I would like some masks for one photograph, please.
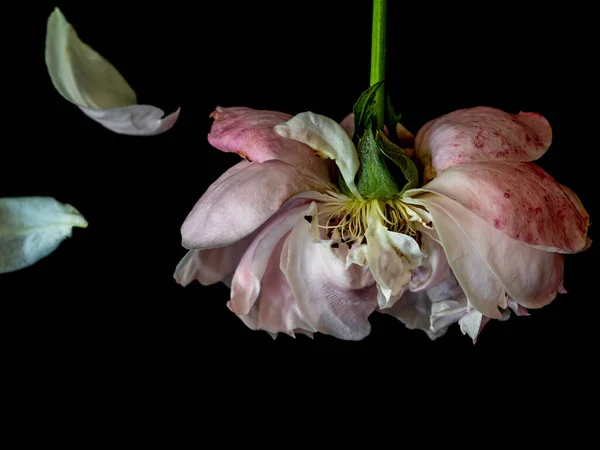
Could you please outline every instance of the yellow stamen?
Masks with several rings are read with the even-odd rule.
[[[326,217],[325,223],[319,222],[319,227],[327,230],[328,237],[338,236],[345,243],[352,243],[357,241],[365,235],[369,216],[373,207],[388,230],[408,235],[420,242],[420,234],[410,220],[406,205],[398,198],[383,200],[362,200],[352,199],[336,194],[334,200],[320,207],[317,215]]]

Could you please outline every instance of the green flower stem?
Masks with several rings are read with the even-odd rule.
[[[385,79],[386,23],[387,0],[373,0],[372,42],[370,84],[372,85]],[[377,128],[383,130],[384,126],[384,111],[385,85],[378,90],[374,107],[374,111],[376,118]]]

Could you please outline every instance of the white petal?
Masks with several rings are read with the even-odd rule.
[[[428,233],[422,232],[422,244],[423,252],[427,255],[420,266],[414,269],[411,277],[410,290],[414,292],[429,288],[436,285],[450,275],[450,269],[442,246],[432,238]]]
[[[152,135],[164,132],[173,126],[179,114],[179,110],[161,120],[165,112],[153,106],[137,105],[137,99],[134,91],[120,73],[105,59],[90,47],[79,39],[77,34],[59,9],[55,8],[49,17],[47,27],[45,57],[49,74],[55,87],[64,98],[78,106],[90,117],[116,133],[135,135]]]
[[[424,255],[420,250],[418,243],[407,235],[391,232],[384,226],[376,208],[372,207],[369,214],[368,225],[365,235],[367,239],[367,258],[373,276],[377,282],[379,291],[382,295],[378,297],[379,307],[383,309],[393,305],[393,299],[398,297],[402,292],[408,288],[411,280],[411,270],[421,265]]]
[[[143,136],[156,135],[164,132],[168,130],[174,125],[178,118],[180,113],[180,108],[166,117],[164,111],[156,107],[148,105],[131,105],[126,107],[111,109],[97,110],[89,108],[79,107],[86,115],[113,132],[126,135]]]
[[[50,197],[16,197],[14,198],[0,198],[0,273],[15,271],[32,265],[54,251],[64,239],[71,236],[73,227],[87,227],[88,223],[80,213],[70,205],[61,203]]]
[[[355,184],[354,179],[359,167],[359,161],[356,149],[351,139],[341,125],[328,117],[310,112],[304,112],[295,116],[284,124],[276,125],[275,130],[280,136],[298,141],[308,145],[322,157],[326,157],[335,161],[348,188],[358,199],[362,199]]]
[[[475,309],[470,309],[470,311],[462,317],[459,321],[460,328],[462,333],[466,335],[467,334],[471,337],[474,344],[476,341],[478,336],[482,329],[485,325],[490,319],[487,317],[483,316],[480,312]]]

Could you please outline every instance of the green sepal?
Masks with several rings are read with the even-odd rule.
[[[338,179],[338,186],[340,190],[340,192],[350,198],[355,198],[355,196],[350,190],[341,174],[339,174]]]
[[[407,190],[418,187],[419,177],[418,170],[414,162],[395,144],[381,131],[377,131],[376,138],[376,144],[383,154],[399,168],[406,182],[399,194],[403,194]]]
[[[398,143],[396,132],[396,125],[400,122],[402,114],[396,114],[393,107],[389,94],[386,94],[385,123],[389,133],[391,141],[396,144]]]
[[[357,187],[361,195],[366,199],[384,199],[394,197],[399,192],[397,184],[387,168],[386,161],[384,155],[376,141],[371,124],[366,127],[363,137],[360,138],[358,146],[358,154],[360,162],[360,166],[357,175]]]
[[[371,128],[372,120],[372,112],[376,102],[376,95],[378,91],[383,85],[384,81],[382,80],[372,85],[365,91],[361,95],[355,104],[353,109],[355,129],[354,134],[354,139],[355,144],[358,142],[365,132],[367,128]]]

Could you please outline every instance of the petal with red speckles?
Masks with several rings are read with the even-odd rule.
[[[512,238],[490,225],[456,201],[442,195],[432,193],[419,196],[419,200],[424,204],[432,215],[433,223],[443,246],[450,266],[472,306],[488,317],[503,318],[498,308],[507,309],[509,296],[519,304],[528,308],[539,308],[548,304],[555,298],[562,285],[564,270],[564,258],[562,254],[540,250],[524,244]]]
[[[413,196],[420,191],[435,192],[455,200],[493,226],[515,239],[536,248],[564,253],[573,253],[583,251],[588,244],[587,233],[589,218],[580,202],[574,202],[573,194],[563,188],[548,174],[534,163],[524,162],[488,162],[454,165],[422,188],[408,192],[407,195]]]
[[[424,170],[424,184],[439,175],[448,168],[458,164],[485,161],[534,161],[541,157],[550,146],[552,139],[552,131],[549,123],[544,117],[536,113],[524,112],[517,114],[509,114],[498,109],[487,107],[477,107],[473,108],[457,110],[433,120],[424,125],[417,134],[415,144],[417,158]]]

